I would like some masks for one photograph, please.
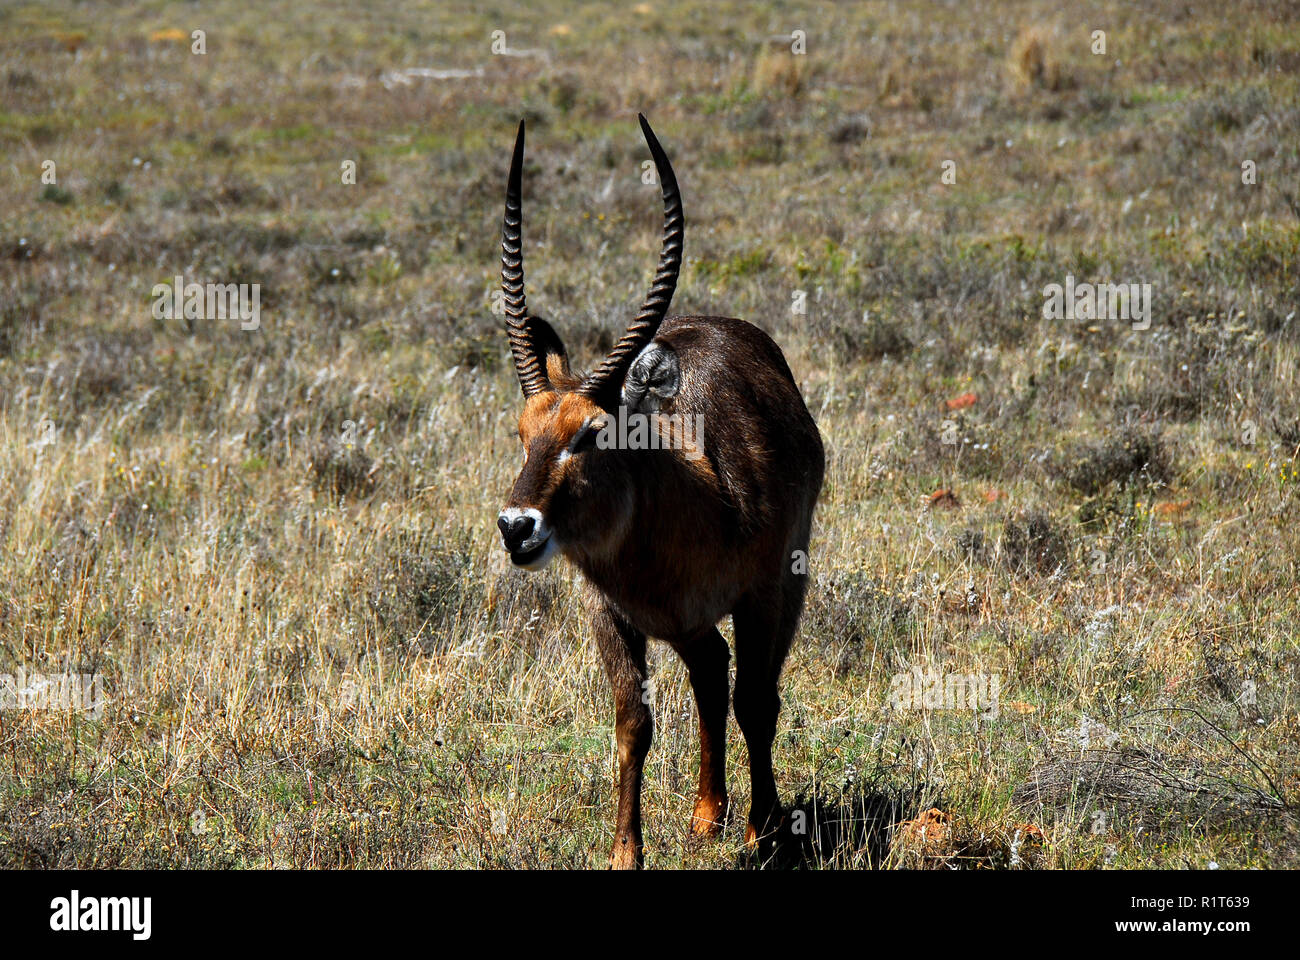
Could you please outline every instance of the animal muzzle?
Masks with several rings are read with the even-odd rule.
[[[555,544],[552,533],[537,509],[511,507],[502,511],[497,520],[505,548],[510,553],[512,564],[528,569],[540,569],[547,562],[554,551]]]

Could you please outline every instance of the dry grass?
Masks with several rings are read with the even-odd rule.
[[[1035,86],[1051,91],[1059,91],[1066,81],[1061,64],[1055,49],[1060,42],[1060,31],[1039,26],[1030,26],[1021,31],[1011,48],[1010,57],[1011,70],[1017,81],[1024,86]]]
[[[0,10],[0,576],[0,673],[70,670],[103,678],[104,714],[0,710],[0,864],[8,866],[599,867],[610,842],[614,762],[610,700],[569,570],[529,577],[503,568],[494,522],[517,468],[517,387],[492,304],[506,154],[519,115],[530,118],[526,235],[530,303],[555,322],[582,363],[597,358],[640,297],[654,264],[656,188],[642,184],[635,111],[645,110],[674,159],[691,219],[677,310],[745,316],[779,339],[826,439],[830,467],[815,530],[807,618],[785,673],[776,770],[783,796],[811,829],[789,835],[773,865],[1036,867],[1295,866],[1300,716],[1297,314],[1300,30],[1284,4],[1253,3],[1242,17],[1171,3],[1096,6],[1109,54],[1089,54],[1091,23],[1059,23],[1043,2],[994,7],[649,3],[630,11],[342,5],[80,5],[58,2]],[[717,845],[687,841],[697,746],[689,683],[670,651],[654,650],[656,740],[646,774],[648,863],[662,867],[753,867],[734,823]],[[1067,276],[1154,285],[1153,324],[1042,320],[1042,288]],[[174,277],[262,284],[262,324],[152,319],[150,289]],[[890,709],[891,678],[912,669],[1000,678],[1000,710]],[[745,803],[744,745],[732,723],[728,780]],[[807,55],[791,60],[788,36],[805,30]],[[188,52],[196,28],[207,30],[207,55]],[[1242,160],[1258,164],[1258,184],[1241,184]],[[490,54],[497,28],[517,55]],[[357,162],[357,184],[341,184],[342,161]]]

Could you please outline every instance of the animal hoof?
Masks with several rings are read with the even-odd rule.
[[[643,849],[641,844],[633,842],[630,838],[624,837],[616,842],[610,858],[610,868],[617,870],[632,870],[641,869],[643,865]]]
[[[706,838],[715,838],[721,834],[725,826],[729,810],[728,800],[725,795],[721,798],[701,797],[697,799],[691,820],[690,832],[693,837]]]
[[[751,851],[765,849],[773,844],[785,825],[784,813],[779,809],[774,809],[765,817],[757,817],[752,809],[746,828],[745,839],[746,848]]]

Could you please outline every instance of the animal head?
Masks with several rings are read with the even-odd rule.
[[[497,524],[514,565],[527,569],[541,569],[563,546],[594,552],[620,536],[631,513],[633,475],[621,453],[598,443],[600,432],[617,413],[630,368],[653,338],[669,307],[682,261],[684,222],[680,194],[672,167],[644,116],[638,118],[659,174],[665,210],[663,241],[658,270],[642,307],[611,352],[594,372],[580,378],[572,372],[562,340],[545,320],[528,314],[523,278],[521,190],[525,123],[519,125],[508,182],[503,229],[502,281],[507,331],[525,403],[517,426],[525,460]]]

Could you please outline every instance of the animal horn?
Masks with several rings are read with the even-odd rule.
[[[676,178],[668,158],[644,116],[637,114],[641,127],[655,163],[662,188],[665,213],[663,239],[659,266],[650,290],[639,312],[606,359],[578,388],[578,392],[610,409],[617,405],[617,398],[628,369],[637,355],[653,338],[668,309],[676,286],[683,255],[684,219],[681,199]]]
[[[526,125],[520,120],[508,182],[502,236],[502,282],[507,330],[517,373],[525,398],[550,388],[545,370],[540,362],[528,325],[522,257],[522,172]]]

